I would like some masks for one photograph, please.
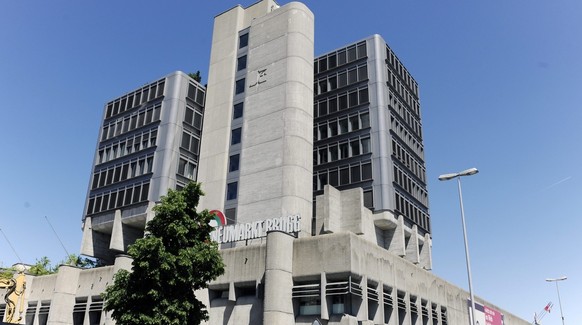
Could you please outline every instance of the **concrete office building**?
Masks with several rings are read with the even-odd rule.
[[[314,59],[313,50],[314,16],[304,4],[293,2],[280,6],[272,0],[262,0],[248,7],[237,6],[215,17],[206,101],[202,87],[181,73],[173,74],[107,104],[89,191],[81,253],[108,259],[112,265],[89,270],[63,266],[56,275],[27,278],[25,323],[33,325],[58,324],[89,325],[114,323],[108,314],[103,312],[100,295],[119,268],[130,268],[131,259],[124,255],[112,256],[143,235],[143,225],[152,216],[151,208],[164,192],[194,178],[193,167],[198,167],[198,178],[205,192],[200,208],[224,211],[229,224],[217,227],[212,237],[220,243],[227,272],[196,294],[209,307],[209,324],[313,324],[316,320],[323,324],[455,325],[469,323],[468,293],[430,273],[432,261],[417,85],[379,35],[370,37]],[[479,317],[492,316],[491,324],[530,324],[478,297]],[[196,149],[201,139],[199,161]],[[137,197],[135,186],[141,186]]]
[[[206,195],[201,199],[201,208],[223,210],[229,223],[245,223],[263,219],[265,215],[272,217],[299,213],[303,218],[310,219],[312,212],[312,162],[310,157],[313,143],[311,128],[313,117],[313,14],[302,4],[293,2],[281,7],[273,0],[264,0],[246,8],[238,6],[215,17],[210,63],[204,127],[202,137],[199,181],[203,183]],[[307,222],[301,234],[311,234],[310,226]]]
[[[151,208],[169,188],[179,188],[196,177],[205,98],[205,88],[182,72],[175,72],[115,99],[105,105],[102,125],[100,131],[86,202],[83,220],[83,239],[80,254],[97,257],[112,264],[115,255],[126,251],[127,246],[142,237],[146,222],[152,217]]]
[[[314,198],[323,193],[324,186],[329,184],[341,190],[359,187],[363,188],[365,205],[373,211],[390,211],[402,216],[406,225],[416,225],[420,236],[430,233],[428,202],[418,87],[416,82],[380,35],[375,35],[320,56],[315,60],[314,133]]]

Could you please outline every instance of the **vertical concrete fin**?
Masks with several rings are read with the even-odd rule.
[[[403,216],[399,216],[397,220],[396,227],[393,233],[392,239],[388,248],[390,252],[401,257],[406,255],[405,246],[405,238]]]
[[[432,241],[430,236],[427,232],[424,237],[424,242],[422,248],[420,252],[420,266],[427,270],[431,270],[432,268],[432,246]]]
[[[114,214],[113,226],[112,231],[109,249],[118,251],[123,252],[125,247],[124,242],[123,229],[123,225],[121,219],[121,210],[117,209]]]
[[[51,306],[48,317],[48,324],[73,324],[73,317],[70,311],[73,310],[75,303],[75,296],[77,289],[81,269],[73,266],[65,265],[61,265],[58,270],[54,291],[52,297]]]
[[[236,296],[236,289],[233,281],[229,283],[228,300],[232,302],[236,302],[237,297]]]
[[[327,281],[325,272],[321,273],[320,289],[320,293],[321,309],[320,318],[323,320],[329,320],[329,314],[327,296],[326,291]]]
[[[357,320],[360,321],[364,321],[368,320],[368,293],[367,276],[363,276],[361,281],[360,283],[360,287],[362,291],[362,299],[361,304],[357,314]]]
[[[417,225],[413,225],[410,238],[406,247],[406,252],[405,259],[413,263],[418,264],[420,260],[419,259],[419,245],[418,232]]]
[[[329,185],[325,185],[324,190],[324,194],[317,197],[316,200],[316,234],[330,233],[337,232],[341,230],[342,211],[341,206],[341,192]]]
[[[92,223],[92,219],[90,216],[86,216],[83,225],[83,231],[81,247],[80,254],[90,256],[94,256],[93,240]]]

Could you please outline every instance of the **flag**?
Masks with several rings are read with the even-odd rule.
[[[551,309],[553,306],[552,302],[549,302],[544,308],[544,310],[548,312],[548,313],[551,312]]]

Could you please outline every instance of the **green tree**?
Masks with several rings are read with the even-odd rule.
[[[48,257],[44,256],[43,258],[37,259],[34,265],[32,265],[28,271],[29,274],[37,276],[52,274],[57,272],[59,266],[55,267],[51,266],[51,263]]]
[[[202,79],[200,71],[199,70],[194,73],[190,73],[187,75],[196,81],[200,83]]]
[[[129,247],[128,253],[133,259],[131,273],[121,269],[115,276],[113,284],[107,288],[103,295],[105,300],[105,310],[112,311],[112,316],[118,325],[185,325],[198,324],[209,317],[203,303],[196,299],[193,291],[207,287],[208,282],[216,278],[224,272],[224,265],[216,243],[209,238],[213,228],[208,224],[213,217],[207,211],[197,212],[196,207],[202,194],[199,183],[191,183],[179,191],[169,190],[168,195],[162,198],[161,203],[154,208],[156,215],[146,226],[146,235]]]

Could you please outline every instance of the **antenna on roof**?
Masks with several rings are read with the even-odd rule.
[[[55,235],[59,241],[62,247],[66,254],[66,258],[69,258],[70,255],[54,228],[49,220],[47,216],[45,216],[45,218],[47,222],[53,231]]]
[[[14,253],[18,259],[20,263],[23,263],[22,259],[20,257],[17,253],[10,241],[6,235],[0,227],[0,232],[1,232],[5,239],[8,243]]]

